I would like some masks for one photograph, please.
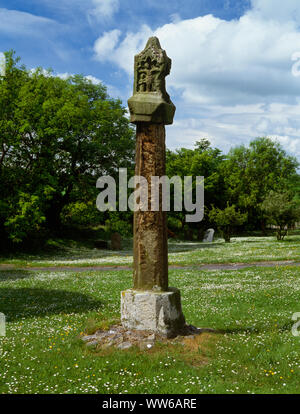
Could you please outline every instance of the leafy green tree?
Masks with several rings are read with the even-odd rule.
[[[212,207],[209,213],[210,220],[216,224],[218,228],[226,242],[230,242],[231,237],[236,226],[240,226],[246,222],[247,218],[247,213],[242,213],[236,209],[235,205],[229,205],[229,203],[225,209],[220,209],[213,206]]]
[[[105,174],[116,175],[119,167],[131,166],[133,162],[134,142],[133,130],[126,116],[126,110],[119,100],[112,99],[107,95],[106,88],[102,84],[96,85],[79,74],[64,80],[54,76],[51,71],[45,72],[40,68],[33,72],[28,71],[22,66],[18,66],[18,61],[10,51],[6,55],[6,74],[0,78],[0,186],[2,196],[0,224],[0,232],[16,241],[24,240],[29,233],[23,230],[17,238],[11,231],[11,224],[16,216],[15,207],[34,196],[33,210],[45,218],[44,226],[52,231],[60,228],[63,210],[68,204],[76,202],[83,203],[95,202],[97,193],[95,186],[98,177]]]
[[[277,240],[283,240],[287,233],[289,227],[295,224],[296,220],[300,220],[300,203],[293,200],[291,194],[288,192],[277,192],[271,191],[267,196],[263,202],[261,206],[267,217],[269,223],[275,225],[277,228],[276,232]]]
[[[37,196],[31,195],[24,193],[20,193],[20,198],[15,210],[14,215],[12,215],[6,220],[5,224],[6,228],[9,233],[11,240],[16,243],[21,242],[23,238],[33,236],[35,232],[39,231],[42,223],[45,221],[45,217],[42,212],[40,208],[39,198]]]
[[[294,195],[293,196],[294,201],[296,201],[300,202],[300,174],[295,174],[288,180],[287,185],[287,191]]]
[[[130,211],[124,212],[114,211],[110,211],[112,212],[108,212],[108,217],[106,221],[105,220],[105,224],[107,231],[108,236],[111,236],[111,234],[116,232],[120,233],[123,237],[131,237],[133,232],[133,213]]]
[[[226,161],[222,166],[222,175],[224,176],[226,191],[224,195],[228,202],[236,205],[243,211],[247,211],[249,215],[248,219],[254,228],[259,223],[264,231],[266,220],[260,206],[268,193],[272,190],[277,191],[286,187],[288,181],[297,175],[296,171],[298,163],[294,157],[287,155],[278,142],[275,142],[268,138],[263,137],[253,140],[250,144],[248,148],[243,145],[232,149],[229,153]]]
[[[183,180],[184,176],[193,176],[194,180],[196,176],[204,176],[204,191],[205,205],[214,204],[220,206],[224,205],[223,197],[223,191],[224,185],[223,178],[220,173],[220,166],[225,158],[219,149],[211,147],[210,143],[206,138],[196,142],[194,149],[189,149],[183,148],[173,151],[167,150],[166,163],[166,172],[169,177],[178,176]],[[205,228],[209,225],[207,213],[201,222],[195,224],[185,224],[185,215],[188,214],[184,209],[182,212],[171,212],[169,215],[169,222],[173,223],[177,221],[181,223],[181,228],[186,230],[186,238],[191,238],[195,227],[198,233],[198,240],[203,238]]]

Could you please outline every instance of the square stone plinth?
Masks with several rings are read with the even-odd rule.
[[[140,330],[147,330],[159,333],[168,337],[176,336],[182,329],[185,325],[185,319],[181,307],[180,291],[175,288],[169,288],[168,291],[161,292],[132,290],[132,289],[121,292],[121,321],[124,328]]]

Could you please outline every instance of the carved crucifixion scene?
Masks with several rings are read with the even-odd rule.
[[[135,123],[140,122],[147,122],[167,124],[172,124],[175,111],[175,107],[171,101],[169,96],[166,91],[165,80],[166,76],[169,75],[171,67],[171,60],[166,53],[161,47],[159,40],[155,37],[150,37],[144,50],[135,56],[134,61],[134,81],[133,96],[129,99],[128,103],[131,116],[131,122]]]

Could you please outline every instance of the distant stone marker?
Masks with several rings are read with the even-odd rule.
[[[168,287],[168,267],[167,222],[166,213],[162,208],[161,191],[160,189],[159,211],[144,211],[140,209],[134,212],[134,288],[121,292],[121,320],[124,328],[158,332],[167,336],[176,335],[185,325],[185,320],[181,308],[180,290]],[[159,41],[156,37],[151,37],[143,51],[134,58],[134,88],[133,95],[128,101],[130,113],[130,121],[136,125],[136,144],[135,175],[145,177],[151,189],[151,177],[156,176],[160,177],[165,175],[165,125],[172,124],[175,108],[165,88],[165,77],[170,73],[171,61],[161,47]],[[151,205],[151,195],[148,191],[148,205]]]
[[[6,318],[4,314],[2,313],[0,313],[0,336],[6,336]]]
[[[206,231],[204,235],[203,242],[210,243],[214,242],[213,241],[214,233],[215,232],[214,229],[210,229],[206,230]]]
[[[120,234],[116,232],[111,235],[111,249],[114,250],[122,250],[122,238]]]

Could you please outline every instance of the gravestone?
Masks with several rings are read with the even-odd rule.
[[[6,336],[6,318],[4,314],[2,313],[0,313],[0,336]]]
[[[114,250],[121,250],[122,248],[122,238],[120,234],[116,232],[111,235],[111,249]]]
[[[134,212],[134,258],[133,289],[121,292],[121,319],[123,327],[131,329],[149,330],[169,336],[175,335],[185,326],[185,320],[181,308],[180,290],[174,288],[170,288],[168,284],[168,267],[167,222],[166,213],[162,209],[161,186],[160,189],[159,211],[144,211],[140,209]],[[151,207],[151,177],[156,176],[160,177],[165,175],[165,125],[172,124],[175,111],[175,107],[166,91],[165,84],[165,77],[170,73],[171,65],[171,60],[161,48],[159,41],[156,37],[151,37],[143,51],[134,58],[134,86],[133,95],[128,101],[130,113],[130,121],[136,125],[136,141],[135,176],[143,176],[148,181],[148,207]]]
[[[215,232],[214,229],[210,229],[206,230],[204,235],[203,242],[210,243],[214,242],[213,241],[214,233]]]

